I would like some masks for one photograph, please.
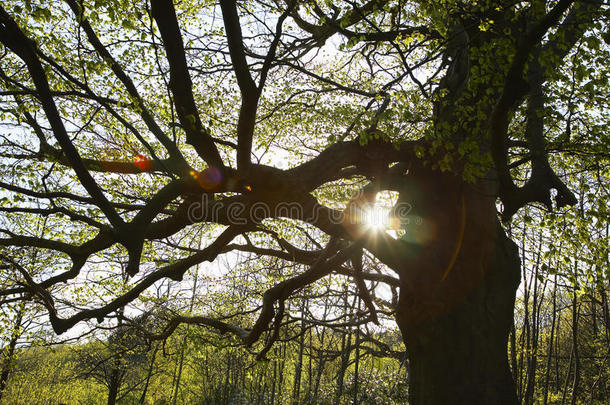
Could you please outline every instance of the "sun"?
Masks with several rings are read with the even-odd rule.
[[[375,230],[382,230],[386,229],[389,225],[389,210],[377,205],[373,205],[362,211],[362,221],[366,226],[371,228]]]

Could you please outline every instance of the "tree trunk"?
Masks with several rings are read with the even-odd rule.
[[[277,355],[277,347],[275,347],[274,350],[274,357],[276,358],[273,362],[273,373],[271,391],[271,398],[269,403],[270,405],[274,405],[275,403],[276,382],[278,364]]]
[[[141,404],[145,404],[145,401],[150,382],[152,376],[154,371],[155,361],[157,353],[159,349],[159,344],[156,344],[153,350],[146,377],[144,386],[139,402]]]
[[[324,368],[325,361],[323,349],[328,345],[325,345],[325,336],[327,328],[322,328],[320,333],[318,355],[318,363],[316,373],[315,381],[312,393],[312,398],[310,402],[312,404],[318,404],[318,395],[320,383],[322,375]],[[322,320],[326,322],[329,308],[328,302],[329,301],[325,300],[324,310]],[[309,352],[313,354],[313,350]]]
[[[187,343],[188,324],[187,329],[183,338],[180,348],[180,353],[174,374],[174,379],[172,399],[172,405],[176,405],[179,392],[182,373],[183,367],[184,362],[185,350]]]
[[[576,287],[575,285],[573,295],[572,318],[572,338],[573,346],[574,368],[574,375],[572,387],[571,405],[575,404],[578,397],[578,393],[580,378],[580,361],[578,335],[578,323],[579,319],[578,308],[578,304]],[[578,261],[575,265],[578,266]]]
[[[540,234],[540,240],[537,251],[535,269],[533,273],[532,307],[531,316],[531,331],[530,335],[531,345],[531,351],[529,351],[527,375],[527,381],[525,393],[525,404],[530,405],[534,403],[534,394],[536,382],[537,358],[539,327],[538,285],[538,279],[541,256],[542,237]]]
[[[356,326],[355,335],[356,333],[355,340],[355,358],[354,362],[353,389],[353,396],[352,405],[358,405],[358,385],[359,373],[360,353],[359,348],[361,343],[360,340],[360,331],[359,326]],[[357,311],[361,310],[360,309],[360,298],[358,298]]]
[[[351,349],[351,328],[348,332],[342,336],[341,349],[341,362],[339,371],[337,375],[337,387],[333,404],[338,405],[341,403],[341,398],[343,394],[343,387],[345,375],[346,370],[349,364],[349,360]],[[346,335],[347,333],[347,341],[346,339]]]
[[[518,251],[515,244],[508,238],[498,224],[490,240],[493,247],[484,267],[483,273],[461,300],[454,301],[451,307],[445,303],[441,310],[431,311],[429,316],[421,316],[422,306],[415,304],[402,285],[400,300],[396,318],[408,351],[411,369],[410,382],[410,404],[518,404],[515,388],[508,362],[507,347],[509,333],[512,322],[515,296],[520,279],[520,264]],[[464,277],[468,270],[463,267],[476,260],[480,266],[481,259],[471,257],[476,250],[476,243],[472,235],[465,235],[461,254],[467,255],[465,259],[456,261],[453,271],[456,277]],[[444,288],[455,288],[455,284],[449,284]],[[490,235],[480,235],[488,241]]]
[[[552,318],[550,336],[548,341],[546,369],[544,389],[543,394],[543,404],[547,405],[548,401],[548,394],[550,382],[551,356],[552,358],[555,329],[556,320],[557,314],[557,274],[555,274],[554,279],[554,284],[552,298]]]
[[[301,384],[301,380],[303,364],[303,359],[305,340],[304,342],[306,327],[305,329],[304,317],[305,319],[304,310],[307,305],[307,300],[302,301],[301,314],[301,328],[299,340],[299,345],[297,361],[295,365],[294,380],[292,394],[292,404],[297,405],[299,402]]]
[[[114,352],[112,356],[112,366],[108,381],[108,389],[109,389],[107,401],[107,405],[112,405],[116,404],[118,395],[122,380],[121,360],[123,355],[122,343],[119,337],[116,343],[111,344],[110,349]],[[117,331],[121,331],[122,323],[123,308],[116,312],[118,313]]]
[[[107,400],[107,405],[116,405],[117,399],[120,383],[119,371],[118,368],[114,368],[111,373],[109,384],[109,390]]]
[[[11,339],[7,347],[2,349],[6,353],[2,353],[4,358],[0,375],[0,400],[2,397],[8,381],[13,363],[16,346],[22,331],[21,330],[23,318],[23,313],[25,312],[25,308],[23,305],[19,310],[14,324]]]
[[[287,345],[285,341],[280,349],[280,358],[278,367],[279,369],[278,388],[278,402],[283,404],[284,396],[284,371],[286,363],[286,349]]]
[[[532,279],[528,280],[525,265],[526,247],[526,237],[527,235],[525,222],[523,224],[522,236],[520,249],[521,253],[522,263],[523,306],[524,310],[523,324],[520,335],[519,340],[520,345],[517,378],[514,379],[516,387],[517,396],[519,403],[523,403],[525,392],[524,388],[526,384],[523,379],[527,379],[527,368],[525,367],[530,351],[530,326],[529,305],[530,287]]]

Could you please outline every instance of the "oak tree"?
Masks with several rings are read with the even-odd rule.
[[[409,360],[411,404],[476,403],[517,403],[506,351],[520,271],[519,253],[501,225],[529,203],[551,212],[577,203],[565,173],[566,163],[584,172],[607,171],[607,99],[607,6],[596,0],[469,1],[455,0],[354,0],[148,1],[66,0],[59,2],[5,0],[0,7],[0,112],[2,119],[2,222],[1,255],[4,275],[0,295],[5,303],[26,299],[45,306],[53,330],[60,335],[89,319],[103,322],[146,298],[150,289],[166,280],[181,281],[188,270],[204,262],[217,263],[237,252],[252,259],[258,272],[256,302],[241,312],[257,314],[253,319],[214,312],[174,314],[157,338],[166,337],[184,322],[234,335],[249,347],[264,338],[258,357],[263,358],[282,329],[287,300],[298,291],[336,274],[350,277],[363,304],[359,322],[379,323],[379,313],[392,313],[402,334]],[[267,260],[295,266],[275,279]],[[394,207],[387,212],[375,208],[376,198],[384,196]],[[385,283],[398,295],[383,297],[373,286]],[[42,268],[27,261],[33,250],[48,264]],[[218,285],[241,298],[245,292]],[[231,266],[218,264],[220,273]]]

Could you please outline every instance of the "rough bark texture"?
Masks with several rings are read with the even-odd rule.
[[[410,383],[410,404],[516,404],[517,400],[507,358],[507,342],[514,306],[515,293],[519,280],[519,262],[515,245],[502,233],[496,241],[496,253],[488,271],[481,282],[464,301],[458,304],[449,312],[417,325],[399,324],[409,351],[409,359],[411,368]]]
[[[415,262],[421,275],[417,278],[401,276],[401,295],[396,317],[408,350],[411,371],[410,378],[410,404],[517,404],[517,398],[508,362],[507,345],[512,320],[516,292],[520,279],[520,261],[517,247],[505,234],[497,219],[492,193],[485,191],[486,187],[461,184],[445,175],[437,175],[441,177],[429,178],[426,195],[433,196],[432,201],[420,202],[426,218],[433,222],[438,230],[435,239],[418,251],[421,258]]]

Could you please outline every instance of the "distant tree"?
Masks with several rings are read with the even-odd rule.
[[[143,373],[147,359],[146,353],[148,348],[146,342],[138,333],[138,328],[127,326],[121,322],[105,340],[94,341],[90,344],[77,348],[76,356],[79,363],[79,373],[81,378],[91,378],[108,388],[107,405],[116,404],[118,400],[145,383],[150,377]]]
[[[579,171],[608,184],[608,7],[598,0],[469,1],[455,0],[389,1],[181,1],[121,2],[114,0],[94,0],[53,2],[5,0],[0,7],[0,113],[2,117],[2,258],[8,283],[0,295],[7,302],[19,296],[43,304],[58,335],[91,318],[101,321],[128,306],[144,306],[153,288],[166,279],[180,281],[191,267],[226,254],[227,262],[209,269],[225,276],[239,254],[249,254],[249,275],[239,284],[207,282],[212,294],[222,288],[226,305],[193,314],[175,314],[158,338],[166,337],[182,323],[205,326],[235,335],[249,347],[266,335],[261,358],[278,337],[286,315],[285,301],[307,286],[338,273],[353,279],[364,308],[356,322],[378,322],[378,312],[393,313],[408,351],[410,404],[518,403],[506,350],[520,272],[519,252],[499,223],[497,207],[506,223],[528,203],[557,210],[577,203],[566,171]],[[25,247],[55,254],[45,271],[33,273],[17,259]],[[394,208],[382,222],[374,203],[376,196],[385,196]],[[396,294],[391,303],[372,288],[375,283],[386,283]],[[37,218],[48,217],[48,228],[42,236],[34,231]],[[203,247],[192,241],[203,233]],[[124,271],[132,278],[123,284]]]

